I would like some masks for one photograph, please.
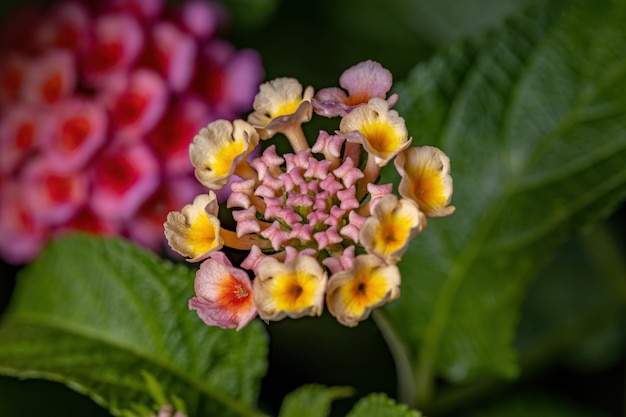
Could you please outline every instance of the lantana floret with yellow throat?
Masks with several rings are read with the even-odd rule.
[[[315,94],[312,87],[305,88],[294,78],[278,78],[261,85],[248,120],[217,120],[201,130],[190,145],[190,157],[197,179],[210,190],[179,211],[170,213],[163,228],[171,248],[192,262],[202,262],[195,279],[195,297],[190,299],[189,306],[206,324],[240,330],[257,316],[266,321],[321,315],[325,307],[342,325],[355,326],[369,316],[372,310],[400,297],[401,274],[397,265],[413,239],[426,228],[427,218],[449,216],[456,209],[450,205],[452,193],[450,161],[443,151],[431,146],[413,146],[403,118],[393,108],[399,99],[396,93],[387,97],[392,85],[392,74],[376,62],[368,60],[351,67],[342,74],[339,87],[321,89]],[[316,139],[309,141],[302,128],[314,115],[341,119],[335,132],[320,131]],[[393,184],[379,184],[380,169],[392,161],[401,178],[397,195],[393,193]],[[282,153],[272,140],[288,140],[291,150]],[[226,187],[224,201],[218,201],[215,192]]]

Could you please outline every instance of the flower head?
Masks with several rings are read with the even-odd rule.
[[[249,122],[219,120],[201,130],[190,147],[190,156],[198,178],[207,187],[227,192],[225,226],[213,226],[207,219],[216,219],[218,208],[215,202],[203,212],[202,205],[193,209],[193,220],[188,206],[180,213],[170,213],[165,229],[173,249],[195,261],[210,256],[226,266],[229,249],[247,252],[239,266],[252,276],[252,300],[259,317],[265,321],[321,315],[325,304],[341,324],[352,327],[367,318],[373,309],[397,298],[400,293],[400,273],[397,265],[412,239],[426,227],[426,217],[412,199],[397,197],[393,192],[393,184],[379,184],[380,168],[403,152],[411,143],[404,121],[395,110],[389,110],[397,98],[384,99],[391,82],[390,74],[378,64],[368,61],[349,69],[340,80],[348,92],[342,96],[346,103],[317,103],[329,111],[341,110],[340,129],[332,134],[321,131],[311,147],[300,124],[311,118],[310,103],[312,87],[303,92],[297,80],[282,78],[261,85]],[[227,303],[211,309],[196,296],[193,306],[220,316],[202,316],[207,324],[225,327],[232,325],[223,316],[231,313],[222,288],[242,288],[240,283],[227,285],[231,280],[214,278],[219,285],[206,286],[207,292],[202,298]],[[279,147],[272,144],[252,156],[249,149],[261,139],[269,139],[279,131],[289,139],[292,150],[278,152]],[[212,246],[189,249],[188,241],[210,237]],[[198,217],[210,230],[203,231],[192,224]],[[229,294],[241,292],[229,290]]]
[[[453,182],[450,172],[450,158],[437,148],[430,146],[408,148],[395,159],[394,163],[401,176],[399,187],[399,195],[416,202],[427,217],[442,217],[450,215],[455,211],[455,207],[450,205],[453,189]]]
[[[367,104],[358,107],[349,113],[341,120],[340,127],[341,134],[345,135],[348,141],[362,144],[365,149],[374,159],[379,166],[384,166],[394,157],[409,146],[412,140],[408,135],[404,120],[395,110],[390,110],[387,101],[379,98],[371,98]]]
[[[246,271],[234,267],[225,255],[220,252],[216,252],[203,262],[196,274],[194,285],[196,296],[189,300],[189,309],[197,311],[199,317],[208,325],[214,325],[224,328],[236,328],[238,332],[249,323],[257,314],[252,295],[252,285]]]
[[[285,317],[296,318],[307,316],[319,316],[323,310],[324,294],[327,278],[327,274],[317,260],[309,256],[298,256],[289,262],[283,263],[276,260],[269,260],[261,264],[258,268],[258,276],[253,282],[253,290],[254,298],[260,317],[265,320],[279,320]]]
[[[211,190],[208,194],[201,194],[195,197],[193,203],[184,206],[181,212],[170,212],[164,225],[165,229],[165,235],[172,249],[184,256],[191,258],[190,261],[195,262],[206,258],[213,251],[219,250],[222,246],[222,239],[220,235],[220,223],[217,217],[217,202],[214,194]]]
[[[371,310],[399,297],[400,293],[400,274],[398,268],[394,265],[388,265],[375,255],[360,255],[355,258],[351,269],[336,273],[329,279],[326,297],[326,303],[331,314],[342,324],[352,327],[368,317]]]

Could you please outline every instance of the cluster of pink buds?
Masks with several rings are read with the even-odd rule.
[[[293,78],[281,78],[262,84],[253,104],[254,111],[244,120],[212,122],[195,136],[188,152],[197,178],[210,191],[199,195],[179,212],[171,212],[164,226],[167,239],[173,249],[193,262],[202,261],[195,278],[195,295],[188,304],[207,325],[240,329],[257,316],[266,321],[321,315],[325,307],[343,325],[354,326],[368,317],[372,310],[399,297],[401,276],[397,265],[412,239],[426,227],[426,218],[451,215],[455,209],[450,204],[452,189],[449,158],[439,149],[429,146],[412,146],[404,120],[393,108],[399,98],[396,94],[386,97],[392,86],[392,74],[375,61],[364,61],[345,71],[340,78],[340,88],[325,88],[314,94],[312,86],[305,89]],[[323,117],[340,118],[338,130],[330,134],[322,130],[310,146],[301,125],[311,120],[314,113]],[[380,169],[392,161],[401,177],[396,196],[392,184],[379,184]],[[263,142],[274,137],[287,139],[292,150],[278,155],[276,143]],[[229,186],[227,201],[219,201],[215,191]],[[250,153],[261,144],[263,149],[256,158]],[[233,226],[222,226],[226,218]],[[241,259],[237,266],[233,259]]]
[[[4,25],[0,37],[0,231],[0,257],[11,264],[31,261],[48,239],[71,230],[126,236],[148,248],[158,250],[166,248],[162,225],[168,213],[191,201],[203,188],[195,179],[188,161],[188,147],[194,134],[212,120],[233,119],[249,109],[264,74],[257,51],[237,49],[219,37],[227,18],[226,12],[219,4],[203,0],[193,0],[166,6],[164,0],[113,0],[109,1],[67,0],[46,9],[33,7],[17,10]]]

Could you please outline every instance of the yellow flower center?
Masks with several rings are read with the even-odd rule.
[[[410,233],[410,226],[412,223],[411,219],[401,216],[394,215],[393,212],[381,217],[379,227],[378,225],[375,241],[377,250],[386,255],[393,253],[401,248],[405,245]]]
[[[359,130],[366,139],[369,145],[375,153],[384,158],[396,152],[398,148],[402,146],[401,140],[396,133],[391,125],[378,119],[370,123],[363,125]]]
[[[431,169],[425,168],[417,172],[413,175],[412,188],[415,198],[420,206],[431,207],[436,206],[445,205],[447,199],[444,193],[443,183],[441,179],[438,171]]]
[[[313,305],[316,286],[319,285],[319,281],[315,275],[302,271],[293,273],[281,275],[274,278],[276,282],[272,290],[272,295],[275,301],[277,310],[282,311],[289,311],[294,312],[302,310]]]
[[[210,164],[207,169],[211,170],[215,178],[220,178],[229,175],[234,160],[245,152],[245,142],[241,140],[233,140],[229,138],[222,142],[222,145],[213,156]]]
[[[285,115],[289,115],[295,113],[302,101],[301,99],[295,99],[290,101],[286,101],[277,107],[271,116],[271,118],[276,118]]]
[[[384,298],[388,291],[388,287],[387,282],[383,276],[377,272],[377,268],[367,268],[359,271],[354,278],[341,288],[341,300],[347,311],[354,316],[361,316],[365,309],[379,302]]]
[[[188,243],[194,256],[198,256],[203,254],[214,248],[218,245],[218,238],[214,224],[210,220],[207,216],[203,215],[198,217],[190,226],[188,230]]]

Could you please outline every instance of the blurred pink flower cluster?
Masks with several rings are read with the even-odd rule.
[[[263,76],[261,61],[257,51],[236,49],[218,36],[228,16],[217,3],[195,0],[168,6],[161,0],[115,0],[94,2],[65,1],[47,9],[29,8],[16,11],[2,27],[0,51],[0,257],[11,264],[25,263],[36,256],[48,239],[71,230],[125,236],[154,251],[163,248],[163,224],[169,212],[189,202],[201,191],[189,163],[188,147],[198,130],[214,119],[234,119],[249,108]]]

